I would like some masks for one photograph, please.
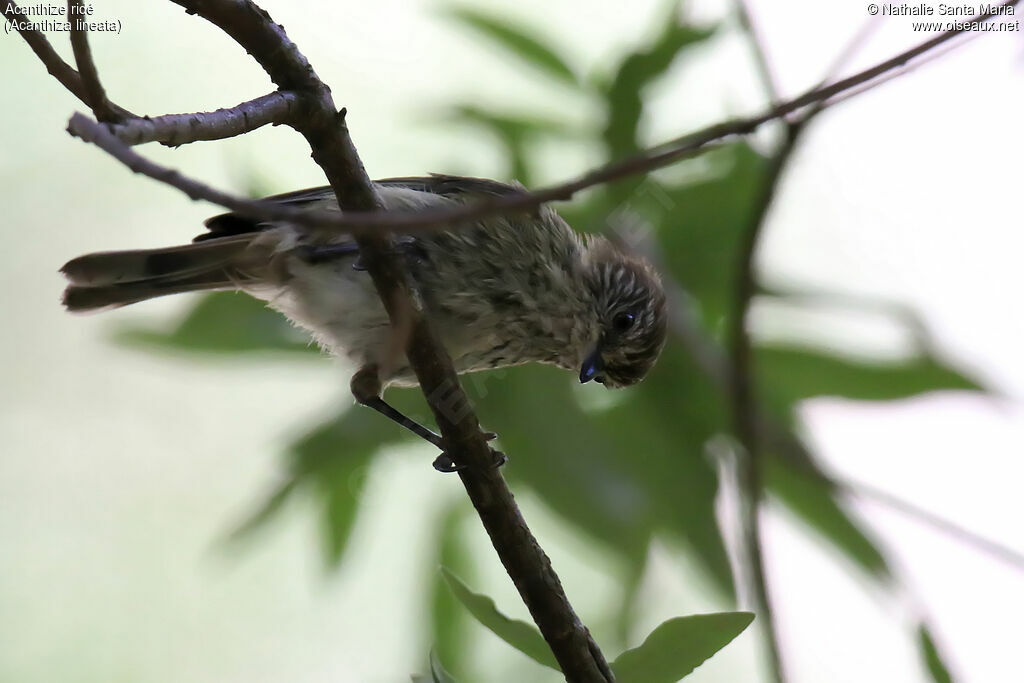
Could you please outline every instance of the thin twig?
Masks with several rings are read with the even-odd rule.
[[[223,192],[185,176],[177,171],[150,161],[135,152],[110,131],[110,127],[94,121],[83,113],[75,112],[69,120],[67,131],[72,135],[95,145],[135,172],[176,188],[194,200],[203,199],[240,213],[269,220],[288,221],[301,224],[305,221],[302,210],[271,202],[249,199]]]
[[[1024,568],[1024,553],[985,537],[920,506],[867,483],[838,479],[831,475],[830,479],[839,491],[848,495],[883,505],[931,527],[959,542],[982,552],[1018,570]]]
[[[811,457],[788,429],[767,416],[762,416],[759,426],[759,438],[786,458],[784,465],[795,468],[796,473],[813,478],[816,482],[849,496],[866,499],[899,512],[948,536],[955,541],[990,555],[1018,570],[1024,571],[1024,554],[977,533],[905,499],[867,483],[851,481],[834,474],[827,474],[811,464]],[[670,330],[696,361],[699,369],[719,388],[727,390],[732,368],[729,358],[711,337],[705,333],[689,313],[688,294],[679,284],[663,273],[662,276],[671,305]],[[879,303],[845,294],[828,295],[830,301],[838,297],[849,305],[890,310],[907,319],[919,339],[923,333],[919,329],[921,324],[911,312],[896,304]],[[817,294],[787,293],[785,297],[811,304],[819,303]]]
[[[19,33],[53,77],[57,79],[65,88],[85,104],[89,105],[89,94],[83,82],[81,74],[64,61],[53,48],[43,33],[32,28],[22,28],[19,22],[23,21],[25,16],[21,11],[17,3],[12,0],[3,0],[0,4],[0,10],[6,20],[16,25]],[[131,112],[115,104],[111,104],[112,109],[118,116],[126,117],[134,116]]]
[[[148,162],[132,168],[157,179],[178,177],[187,181],[189,197],[203,199],[255,218],[273,220],[287,219],[303,226],[347,230],[376,227],[411,233],[418,229],[439,229],[455,223],[477,220],[495,214],[527,210],[549,201],[564,200],[587,188],[656,169],[709,150],[718,142],[727,138],[749,134],[765,123],[811,105],[819,104],[818,110],[833,106],[837,95],[866,84],[891,71],[902,69],[909,62],[962,33],[962,29],[941,34],[895,57],[831,85],[817,87],[760,115],[722,122],[650,149],[638,155],[600,167],[570,181],[531,192],[466,204],[452,209],[384,212],[347,211],[343,216],[334,211],[314,210],[287,212],[269,202],[259,202],[217,191],[199,182],[185,178],[173,170]],[[268,123],[289,123],[289,105],[281,103],[280,120],[273,116],[261,120],[251,128]],[[202,137],[199,131],[213,121],[208,119],[192,126],[191,139],[215,139],[220,136]],[[144,124],[132,122],[126,125],[124,134],[131,144],[134,140],[127,131],[144,130]],[[308,64],[303,60],[293,65],[296,69],[308,69]],[[122,151],[115,155],[109,145],[104,150],[118,158],[125,155]],[[290,76],[277,81],[279,85],[294,82]],[[1004,5],[1015,6],[1020,0],[1008,0]],[[269,105],[273,95],[268,95],[263,103]],[[187,7],[191,4],[182,0],[175,1]],[[287,98],[295,97],[294,93],[281,94]],[[147,141],[149,137],[142,135],[138,141]]]
[[[784,138],[773,156],[751,223],[742,234],[740,249],[730,345],[731,371],[727,376],[728,394],[731,398],[733,427],[741,449],[736,460],[736,482],[739,488],[740,534],[744,558],[750,569],[746,577],[764,638],[771,678],[777,683],[786,681],[781,645],[765,568],[764,544],[760,541],[764,494],[764,466],[758,424],[761,418],[754,382],[753,342],[745,325],[752,301],[758,289],[754,259],[761,234],[782,172],[791,156],[803,125],[784,120]],[[740,22],[748,37],[769,104],[777,109],[781,96],[768,55],[768,49],[744,0],[735,0]],[[815,106],[822,108],[822,99]]]
[[[973,21],[984,22],[992,17],[988,14],[966,22],[959,28],[939,34],[924,42],[876,65],[828,85],[813,88],[805,93],[755,116],[732,119],[674,139],[633,156],[599,167],[568,181],[534,191],[471,203],[449,209],[394,212],[373,214],[350,212],[324,223],[322,227],[349,228],[384,228],[407,232],[412,228],[444,227],[457,223],[473,221],[492,215],[533,209],[546,202],[568,200],[582,190],[655,170],[705,151],[714,143],[733,137],[751,134],[764,124],[818,103],[826,102],[837,95],[867,83],[891,71],[900,69],[915,59],[965,32]],[[1006,0],[1000,7],[1016,6],[1021,0]]]
[[[737,460],[737,474],[742,496],[742,520],[746,561],[750,564],[753,596],[766,638],[771,673],[776,683],[782,683],[786,680],[780,645],[764,565],[764,552],[761,537],[761,516],[764,491],[763,460],[759,430],[761,418],[754,382],[752,343],[747,328],[747,322],[750,304],[757,289],[754,259],[761,234],[779,182],[805,121],[789,125],[783,144],[772,157],[770,166],[760,191],[750,223],[742,234],[730,334],[730,363],[729,385],[734,429],[742,450]]]
[[[287,124],[297,111],[300,102],[294,92],[277,91],[234,106],[210,112],[171,114],[151,117],[139,116],[109,100],[103,92],[97,74],[94,81],[109,111],[104,117],[92,106],[97,97],[84,71],[80,73],[64,61],[53,48],[43,32],[19,26],[18,32],[54,78],[81,101],[92,108],[98,119],[111,121],[114,135],[131,146],[155,141],[168,146],[178,146],[197,141],[219,140],[243,134],[266,125]],[[17,3],[4,0],[0,5],[4,18],[13,21],[23,18]],[[81,47],[75,48],[77,29],[71,35],[73,48],[80,67],[83,59],[79,54]],[[86,56],[86,64],[93,64],[91,57]]]
[[[798,137],[808,122],[827,106],[827,99],[816,101],[797,123],[786,119],[783,143],[771,159],[767,180],[750,225],[745,233],[741,250],[730,354],[725,360],[727,364],[726,383],[732,398],[734,426],[743,451],[737,461],[737,482],[741,488],[741,533],[746,559],[750,566],[749,582],[756,611],[762,616],[761,625],[764,632],[771,676],[776,683],[784,683],[787,677],[764,564],[764,550],[761,538],[761,519],[764,488],[760,425],[763,421],[755,394],[752,343],[746,327],[750,304],[758,288],[754,270],[754,258],[758,242],[781,176],[793,152]],[[771,105],[778,107],[781,95],[764,40],[751,14],[746,0],[736,0],[738,16],[747,34],[765,93]],[[870,33],[863,27],[847,45],[817,87],[824,88],[833,80]]]
[[[1018,570],[1024,570],[1024,553],[990,539],[892,493],[863,482],[854,482],[833,474],[826,474],[810,464],[810,455],[786,428],[763,415],[759,427],[760,439],[769,441],[778,453],[788,456],[784,464],[796,468],[796,473],[813,478],[817,482],[850,497],[866,499],[901,513],[948,536],[955,541],[991,556]],[[695,319],[689,293],[664,271],[662,276],[671,305],[670,328],[677,339],[683,344],[702,372],[718,387],[727,390],[733,370],[730,359],[718,344],[702,330],[699,320]],[[878,22],[867,21],[827,71],[826,82],[832,79],[867,39]],[[860,300],[847,294],[832,294],[829,300],[839,297],[859,306],[881,307],[895,311],[899,316],[909,316],[910,312],[895,304],[881,304]],[[887,76],[894,77],[942,56],[958,46],[950,45],[930,53],[920,60],[902,70],[891,72]],[[829,100],[829,106],[878,85],[888,79],[884,77],[846,92],[842,97]],[[786,297],[815,303],[819,295],[787,292]],[[920,321],[911,317],[908,322],[916,329],[920,327]],[[971,32],[968,41],[981,34]]]
[[[978,32],[971,32],[960,35],[956,40],[942,46],[922,56],[913,62],[905,65],[884,74],[873,80],[850,89],[831,97],[824,102],[824,107],[831,107],[883,85],[896,78],[916,70],[950,53],[959,48],[964,44],[979,38],[985,34]]]
[[[775,422],[763,419],[760,426],[761,439],[775,451],[786,457],[784,463],[794,474],[807,477],[832,490],[851,497],[865,499],[899,512],[948,536],[953,540],[989,555],[1020,571],[1024,571],[1024,554],[979,534],[903,498],[868,483],[850,480],[835,474],[827,473],[816,467],[803,444],[787,429]]]
[[[71,26],[70,41],[87,103],[98,120],[105,123],[116,123],[124,118],[114,111],[100,80],[92,55],[88,40],[88,32],[82,20],[85,15],[82,11],[84,7],[82,0],[67,0],[67,17]]]
[[[781,92],[774,69],[772,67],[765,41],[761,32],[751,13],[748,0],[734,0],[737,15],[741,26],[747,34],[753,51],[755,65],[762,82],[762,86],[768,96],[770,105],[776,106],[782,101]]]

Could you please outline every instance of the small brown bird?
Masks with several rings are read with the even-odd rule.
[[[665,298],[659,277],[647,262],[622,252],[601,236],[580,236],[549,206],[533,212],[496,216],[451,228],[397,237],[394,242],[423,301],[424,312],[461,373],[533,362],[553,364],[577,372],[581,383],[594,380],[610,388],[632,385],[644,377],[658,358],[666,336]],[[370,278],[361,265],[358,246],[346,235],[286,223],[258,221],[232,212],[208,219],[206,232],[187,245],[158,249],[93,253],[71,260],[61,269],[70,282],[64,293],[64,306],[75,312],[117,307],[164,295],[200,290],[242,290],[264,301],[306,330],[328,351],[349,357],[360,369],[351,381],[355,398],[442,448],[441,437],[393,409],[380,396],[387,385],[412,386],[417,382],[404,356],[390,363],[389,320]],[[449,207],[477,199],[522,192],[523,187],[474,178],[438,175],[422,178],[394,178],[374,183],[386,209],[411,211]],[[338,209],[333,191],[325,186],[267,198],[290,206]],[[441,470],[456,467],[444,455],[434,463]]]

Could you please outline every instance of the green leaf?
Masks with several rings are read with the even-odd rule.
[[[211,353],[243,353],[277,351],[297,352],[307,354],[319,353],[317,347],[310,343],[308,335],[294,327],[280,314],[268,308],[265,303],[245,294],[230,292],[216,292],[202,297],[182,321],[170,332],[141,328],[127,328],[116,333],[115,338],[124,344],[164,349]]]
[[[440,113],[440,120],[462,124],[469,123],[478,125],[493,132],[500,137],[505,138],[524,139],[531,136],[553,136],[561,138],[571,137],[576,138],[582,137],[579,128],[568,121],[535,114],[516,114],[505,111],[495,111],[473,104],[464,104],[452,107]]]
[[[654,81],[664,74],[685,49],[706,40],[714,31],[679,23],[677,2],[668,3],[667,16],[658,23],[663,27],[660,34],[653,42],[627,56],[603,91],[608,113],[603,137],[609,158],[618,159],[639,149],[638,133],[644,105],[643,96],[645,89]]]
[[[623,683],[673,683],[686,676],[743,632],[754,619],[754,615],[747,612],[727,612],[674,618],[660,624],[639,647],[628,650],[619,655],[611,665],[617,679]]]
[[[511,646],[543,665],[560,671],[558,664],[545,641],[536,627],[520,620],[510,619],[497,610],[495,603],[491,598],[472,592],[465,584],[446,568],[442,567],[441,572],[455,596],[478,621]]]
[[[661,532],[686,546],[728,598],[733,595],[730,565],[713,513],[718,484],[715,469],[704,455],[705,442],[724,428],[721,392],[712,386],[676,343],[669,345],[657,367],[644,382],[623,392],[610,392],[599,386],[578,386],[567,373],[551,367],[529,366],[466,376],[465,382],[472,395],[486,394],[477,404],[482,423],[499,434],[498,446],[512,457],[506,472],[515,487],[530,486],[549,508],[630,563],[632,571],[644,566],[651,537]],[[587,406],[585,401],[612,401],[605,410]]]
[[[431,651],[429,659],[430,663],[430,670],[433,683],[455,683],[455,680],[444,668],[435,652]]]
[[[935,683],[953,683],[953,679],[926,624],[920,624],[917,632],[918,642],[923,660],[932,679]]]
[[[292,496],[297,486],[297,480],[291,478],[277,487],[247,518],[230,531],[226,539],[226,543],[238,543],[248,540],[257,531],[262,528],[281,511],[285,504]]]
[[[821,308],[852,313],[875,315],[892,322],[908,332],[920,347],[926,347],[934,344],[933,339],[925,321],[920,313],[907,304],[895,300],[858,293],[817,289],[810,290],[792,286],[774,284],[770,286],[762,284],[758,288],[758,296],[768,297],[778,302],[805,309],[812,308]]]
[[[406,431],[372,411],[353,406],[341,415],[319,425],[294,443],[288,450],[288,477],[234,533],[234,537],[248,536],[276,515],[290,496],[300,491],[311,493],[323,510],[321,525],[325,560],[328,566],[336,566],[341,562],[357,517],[365,480],[371,468],[373,458],[382,448],[413,439]],[[415,400],[419,393],[409,390],[394,390],[389,393],[389,401],[408,415],[422,421],[422,403]]]
[[[309,485],[320,500],[324,514],[321,521],[325,558],[328,566],[337,566],[341,562],[356,520],[365,481],[369,473],[373,457],[385,446],[409,438],[402,429],[374,412],[354,406],[338,418],[322,424],[290,447],[293,470],[295,478]]]
[[[902,399],[925,392],[941,390],[984,390],[977,382],[930,356],[921,356],[901,361],[871,361],[848,358],[804,347],[759,345],[755,351],[759,382],[767,394],[787,404],[801,400],[821,396],[837,396],[859,400],[878,401]]]
[[[578,85],[578,79],[565,60],[552,48],[533,37],[534,31],[524,27],[517,27],[508,21],[468,7],[452,7],[446,11],[451,17],[463,24],[470,27],[503,47],[519,58],[525,63],[537,69],[541,72],[562,82],[574,85]]]
[[[412,683],[456,683],[456,679],[445,669],[435,651],[431,650],[429,657],[429,667],[430,675],[415,674],[411,675]]]
[[[676,186],[653,185],[642,208],[655,227],[665,263],[675,279],[684,286],[697,310],[698,317],[711,335],[720,340],[731,312],[736,282],[735,274],[739,265],[741,236],[750,224],[758,196],[766,179],[767,160],[743,142],[726,146],[704,156],[703,161],[712,165],[705,179]]]
[[[850,516],[837,500],[835,492],[823,476],[817,477],[803,470],[820,471],[809,456],[798,465],[788,458],[769,451],[765,460],[766,485],[785,505],[871,576],[880,579],[890,579],[891,575],[887,561],[875,544]]]
[[[530,143],[541,136],[554,136],[561,139],[581,137],[579,126],[573,125],[566,121],[530,114],[513,114],[493,111],[474,105],[468,104],[454,107],[441,114],[441,121],[455,122],[463,127],[467,124],[479,127],[496,137],[503,146],[508,164],[507,177],[518,181],[527,186],[531,185],[530,161],[528,152]]]
[[[441,571],[433,574],[431,590],[431,620],[435,652],[447,663],[456,674],[466,678],[470,650],[466,646],[469,637],[470,617],[454,597]],[[438,531],[438,558],[431,566],[440,565],[461,576],[472,577],[471,551],[465,545],[462,523],[472,508],[465,499],[460,499],[447,506],[442,513]]]

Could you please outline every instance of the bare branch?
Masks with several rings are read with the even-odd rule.
[[[70,38],[71,43],[87,103],[99,121],[107,123],[114,123],[124,118],[114,111],[112,104],[108,99],[99,77],[91,52],[88,40],[87,29],[83,28],[81,18],[85,15],[81,12],[84,8],[83,0],[67,0],[67,7],[68,19],[71,25]]]
[[[730,337],[730,363],[729,384],[733,426],[742,451],[737,459],[737,472],[743,500],[743,522],[747,560],[751,567],[751,581],[760,621],[768,642],[768,651],[772,674],[777,683],[785,681],[784,668],[764,566],[760,516],[764,489],[763,462],[759,434],[760,412],[755,392],[752,362],[752,344],[746,327],[749,305],[757,289],[754,268],[754,259],[761,232],[783,171],[794,148],[801,124],[790,124],[782,147],[774,154],[749,225],[742,235]]]
[[[133,171],[178,189],[194,200],[204,199],[245,215],[271,220],[288,221],[303,224],[306,219],[301,210],[265,201],[248,199],[222,192],[200,182],[187,177],[177,171],[150,161],[135,152],[111,133],[107,125],[97,123],[83,114],[76,112],[69,121],[67,131],[74,136],[98,146]]]
[[[243,134],[269,124],[275,125],[288,123],[298,109],[298,99],[293,92],[278,91],[232,107],[219,109],[213,112],[174,114],[151,117],[138,116],[108,99],[99,80],[85,34],[72,20],[71,42],[81,73],[65,62],[52,47],[44,34],[34,29],[18,27],[19,33],[54,78],[81,101],[92,109],[98,120],[114,124],[113,131],[118,138],[130,145],[157,142],[170,146],[177,146],[197,141],[218,140]],[[5,0],[0,6],[4,18],[12,22],[22,18],[17,3]],[[82,0],[68,0],[73,4],[80,5]],[[98,101],[100,105],[99,110],[93,104]]]
[[[846,495],[867,500],[899,512],[948,536],[956,541],[985,553],[1019,570],[1024,570],[1024,553],[987,538],[899,496],[867,483],[850,481],[834,474],[826,474],[809,463],[811,457],[797,439],[790,434],[788,429],[768,416],[762,416],[758,427],[759,439],[787,458],[786,465],[797,469],[799,474],[812,478],[817,482]],[[717,344],[700,327],[700,323],[687,314],[688,307],[686,290],[664,273],[663,278],[672,305],[671,330],[697,364],[698,368],[718,387],[727,388],[732,369],[730,360]],[[814,302],[814,295],[800,295],[810,302]],[[856,302],[860,305],[875,306],[875,302]]]
[[[159,142],[169,146],[178,146],[199,141],[208,141],[224,139],[244,134],[266,125],[288,124],[297,113],[300,105],[298,96],[294,92],[276,91],[229,108],[222,108],[212,112],[173,114],[151,117],[136,117],[109,127],[111,132],[121,141],[129,145],[136,145],[152,142]]]
[[[871,86],[878,77],[899,71],[913,60],[965,32],[963,28],[942,33],[886,61],[830,85],[816,87],[759,115],[722,122],[667,142],[636,155],[589,171],[575,179],[536,191],[482,201],[450,209],[386,213],[349,210],[342,216],[334,212],[310,212],[295,221],[307,226],[351,230],[374,227],[412,233],[415,229],[438,228],[491,215],[531,209],[550,201],[567,200],[584,189],[655,170],[711,149],[720,140],[752,133],[765,123],[817,103],[819,110],[843,100],[836,95]],[[294,92],[285,92],[286,104],[269,95],[232,109],[205,114],[185,114],[147,119],[134,118],[117,135],[130,144],[159,140],[171,145],[231,136],[271,123],[290,123],[296,96]],[[293,85],[310,86],[312,69],[279,28],[258,8],[242,2],[246,21],[231,26],[230,36],[264,46],[284,44],[282,65],[270,59],[268,73],[286,91]],[[60,59],[41,33],[23,30],[22,35],[53,75],[78,97],[88,104],[79,74]],[[220,3],[173,0],[191,12],[205,11],[224,13]],[[251,217],[272,219],[273,210],[266,205],[253,205],[246,210]],[[201,198],[234,209],[237,201],[227,204],[213,198],[212,193],[202,193]],[[164,140],[163,124],[174,130],[165,134],[175,142]],[[1016,6],[1020,0],[1008,0],[999,6]],[[131,113],[114,105],[115,111],[131,117]],[[4,4],[5,18],[16,18]],[[264,56],[260,63],[266,62],[266,49],[255,52]],[[980,16],[973,20],[983,21],[989,18]],[[225,119],[236,118],[229,126]]]
[[[773,70],[764,38],[750,10],[749,0],[734,0],[735,9],[741,25],[747,35],[753,51],[755,64],[770,105],[775,106],[781,102],[781,90],[777,82],[776,74]]]
[[[624,159],[599,167],[568,181],[531,192],[476,202],[449,209],[414,212],[390,212],[373,215],[351,212],[333,222],[336,227],[361,228],[376,227],[408,232],[412,228],[441,227],[460,222],[477,220],[491,215],[532,209],[547,202],[568,200],[583,190],[655,170],[706,151],[716,143],[729,138],[751,134],[764,124],[813,105],[819,110],[831,106],[835,96],[868,83],[888,73],[902,69],[912,61],[964,33],[972,22],[986,22],[992,15],[983,15],[967,21],[959,28],[939,34],[920,44],[874,66],[828,85],[816,87],[758,115],[728,120],[666,142]],[[1021,0],[1006,0],[999,7],[1016,6]]]
[[[346,211],[344,215],[329,211],[284,212],[270,204],[227,195],[195,181],[186,193],[194,199],[203,199],[255,218],[278,220],[284,218],[309,227],[355,230],[376,227],[405,232],[442,228],[458,222],[476,220],[490,215],[531,209],[549,201],[566,200],[585,189],[663,167],[679,160],[705,152],[724,139],[752,133],[765,123],[814,104],[817,111],[837,103],[837,95],[863,88],[868,88],[907,67],[908,63],[963,33],[962,29],[940,34],[895,57],[833,84],[819,87],[756,116],[725,121],[649,149],[637,155],[598,168],[567,182],[530,192],[477,202],[450,209],[397,212]],[[129,144],[168,139],[176,140],[172,144],[230,136],[235,131],[244,132],[269,123],[291,123],[299,97],[293,92],[279,92],[277,101],[273,93],[230,110],[219,110],[210,114],[188,114],[133,120],[114,129],[120,138]],[[137,160],[132,169],[158,179],[173,177],[175,172],[148,162],[140,165]],[[312,72],[302,55],[288,58],[294,69]],[[279,74],[275,79],[279,84],[301,82],[301,78]],[[274,39],[275,31],[253,31],[261,41]],[[238,115],[243,119],[240,128],[230,128],[224,119],[233,118],[236,127]],[[102,148],[120,159],[124,151],[114,154],[109,143]],[[174,0],[187,7],[205,3]],[[1004,6],[1015,6],[1020,0],[1008,0]],[[853,41],[861,42],[863,30]],[[63,64],[78,79],[77,72]],[[47,50],[53,51],[40,35]]]
[[[929,526],[963,544],[976,549],[1018,570],[1024,569],[1024,553],[992,540],[936,514],[922,507],[872,485],[864,483],[838,479],[832,475],[829,480],[838,490],[848,495],[881,504]]]
[[[53,48],[43,33],[31,28],[22,28],[17,22],[23,18],[17,3],[12,0],[4,0],[0,5],[0,10],[6,20],[16,25],[18,32],[51,74],[55,78],[69,91],[85,104],[90,105],[89,95],[81,75],[61,58]],[[122,117],[134,116],[131,112],[115,104],[111,104],[112,111]]]
[[[770,166],[749,225],[742,235],[736,285],[729,353],[724,376],[730,397],[734,429],[742,451],[737,459],[737,476],[742,495],[741,522],[746,559],[750,566],[750,582],[757,613],[762,616],[761,625],[765,635],[771,674],[776,683],[785,683],[786,672],[765,569],[761,529],[762,502],[765,488],[763,471],[762,432],[766,418],[761,414],[755,386],[752,343],[747,327],[749,308],[758,287],[754,261],[759,240],[782,175],[794,151],[797,140],[808,123],[829,104],[827,98],[816,101],[797,121],[786,120],[784,141],[770,159]],[[753,21],[745,0],[737,0],[738,13],[752,47],[768,98],[778,108],[779,92],[770,64],[766,46]],[[836,59],[819,87],[823,88],[853,55],[867,36],[873,21],[858,32]]]

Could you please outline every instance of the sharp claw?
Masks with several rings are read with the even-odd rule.
[[[433,462],[433,467],[438,471],[444,473],[451,473],[460,471],[464,467],[454,462],[451,457],[445,453],[441,453]]]
[[[498,469],[504,465],[508,462],[508,456],[504,452],[491,449],[492,454],[494,458],[493,463],[494,469]]]
[[[466,467],[457,463],[445,452],[442,453],[436,457],[432,464],[437,471],[445,473],[451,473],[463,470]],[[498,469],[507,463],[509,458],[504,452],[493,449],[490,449],[492,457],[492,468]],[[490,441],[498,437],[496,434],[488,432],[484,434],[485,440]]]

